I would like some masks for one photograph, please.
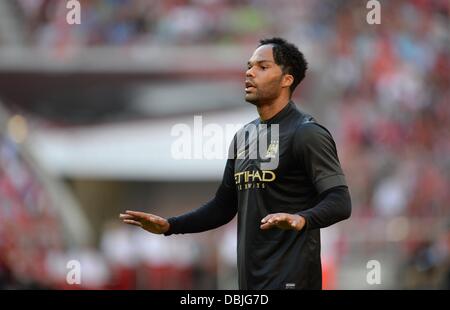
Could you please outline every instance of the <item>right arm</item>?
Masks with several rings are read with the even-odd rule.
[[[125,223],[140,227],[152,233],[168,235],[186,233],[195,233],[213,229],[221,226],[231,221],[237,213],[237,194],[234,177],[234,159],[228,159],[226,165],[222,181],[216,193],[214,198],[199,208],[185,214],[176,217],[172,217],[167,220],[161,217],[146,213],[131,211],[127,211],[126,214],[121,214],[120,217]]]
[[[217,191],[214,198],[198,209],[176,217],[172,217],[168,219],[170,226],[169,230],[164,235],[187,233],[197,233],[217,228],[231,221],[237,213],[237,195],[234,177],[234,159],[228,159],[226,165],[222,182]]]

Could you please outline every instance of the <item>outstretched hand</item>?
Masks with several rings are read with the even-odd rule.
[[[127,210],[125,214],[120,214],[119,218],[122,219],[124,223],[140,227],[149,232],[156,234],[162,234],[168,231],[170,227],[169,222],[165,219],[161,217],[151,214],[142,212],[134,211],[129,211]]]
[[[303,228],[306,222],[302,216],[294,214],[284,213],[273,213],[275,214],[270,214],[265,217],[261,220],[261,224],[260,228],[264,230],[269,229],[275,227],[287,230],[291,229],[299,231]]]

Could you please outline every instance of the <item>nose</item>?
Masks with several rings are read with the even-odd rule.
[[[252,68],[249,68],[246,72],[246,77],[255,77],[254,72],[253,74]]]

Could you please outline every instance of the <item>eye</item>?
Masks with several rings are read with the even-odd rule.
[[[269,68],[265,66],[261,66],[261,69],[264,71]]]

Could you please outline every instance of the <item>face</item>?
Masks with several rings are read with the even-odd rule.
[[[272,45],[262,45],[255,50],[248,62],[248,70],[246,71],[245,100],[257,106],[266,102],[270,102],[279,97],[286,83],[283,84],[284,81],[281,67],[276,64],[273,57]]]

